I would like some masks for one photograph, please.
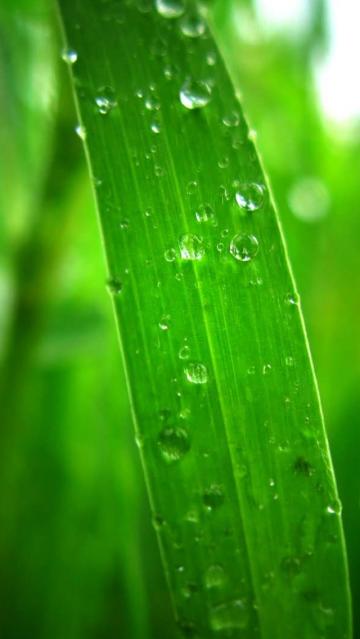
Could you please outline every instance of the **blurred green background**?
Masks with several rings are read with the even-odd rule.
[[[1,356],[0,421],[0,637],[50,639],[172,638],[176,635],[146,497],[132,426],[111,306],[104,287],[105,272],[90,184],[86,171],[81,139],[75,134],[76,121],[66,65],[61,61],[61,46],[56,17],[47,0],[5,0],[0,10],[0,156],[0,352]],[[356,49],[351,24],[358,24],[359,10],[332,0],[273,0],[223,0],[215,4],[215,23],[218,39],[244,103],[277,202],[302,302],[319,384],[343,510],[354,603],[360,599],[360,456],[359,330],[360,140],[360,99],[356,92]],[[355,637],[360,637],[360,612],[355,604]]]

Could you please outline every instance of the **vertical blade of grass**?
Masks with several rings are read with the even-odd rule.
[[[316,385],[297,296],[269,190],[232,85],[203,18],[182,10],[183,3],[169,0],[153,3],[142,0],[118,2],[59,0],[59,4],[68,44],[81,124],[97,200],[109,274],[108,287],[113,297],[137,431],[154,517],[179,626],[186,636],[239,636],[271,639],[324,637],[337,639],[350,637],[349,594],[340,512]]]

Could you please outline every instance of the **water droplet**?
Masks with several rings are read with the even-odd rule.
[[[150,111],[159,111],[161,106],[159,100],[153,95],[149,95],[145,100],[145,108]]]
[[[235,198],[238,205],[241,208],[248,211],[254,211],[259,209],[263,206],[264,200],[264,186],[256,183],[250,183],[248,184],[243,184],[237,187]]]
[[[224,502],[224,495],[223,491],[221,487],[213,483],[208,489],[204,491],[203,498],[203,502],[207,509],[211,510],[219,508]]]
[[[159,328],[164,331],[166,331],[169,329],[170,323],[170,315],[163,315],[159,323]]]
[[[208,380],[208,374],[207,369],[205,365],[199,362],[189,362],[186,366],[184,370],[186,377],[190,383],[197,384],[206,384]]]
[[[240,116],[238,112],[234,110],[224,116],[222,120],[222,121],[225,126],[230,128],[234,128],[238,126],[240,122]]]
[[[164,253],[164,257],[167,262],[174,262],[176,258],[176,250],[173,248],[168,248]]]
[[[237,234],[239,235],[234,236],[230,244],[230,252],[233,257],[237,260],[243,262],[248,262],[252,260],[257,254],[259,249],[259,245],[257,240],[255,236],[253,235]]]
[[[212,630],[219,631],[239,629],[239,630],[244,629],[248,626],[249,620],[249,608],[247,602],[242,599],[237,599],[232,601],[216,605],[210,610],[210,623]]]
[[[312,476],[315,470],[311,463],[308,461],[303,457],[298,457],[294,463],[293,468],[295,473],[299,475],[302,475],[308,477]]]
[[[86,128],[81,125],[77,125],[75,129],[75,131],[79,138],[83,141],[85,141],[86,137]]]
[[[206,25],[204,21],[201,16],[196,13],[191,13],[184,16],[180,21],[180,29],[183,34],[184,35],[190,38],[197,38],[201,36],[205,33],[206,29]]]
[[[219,168],[221,168],[223,169],[228,167],[230,162],[230,161],[228,156],[225,156],[219,160],[218,163]]]
[[[197,511],[193,509],[191,509],[186,513],[184,518],[185,520],[186,521],[192,524],[198,524],[199,522],[199,515]]]
[[[213,208],[208,204],[201,204],[198,208],[195,214],[196,219],[199,223],[210,222],[214,222],[215,220],[215,214]]]
[[[193,181],[188,182],[186,190],[187,194],[190,195],[194,194],[197,191],[198,185],[197,181],[193,180]]]
[[[157,164],[154,168],[154,172],[156,177],[163,177],[165,175],[165,171],[164,168],[158,165]]]
[[[188,433],[184,429],[177,427],[166,427],[160,434],[158,440],[158,444],[162,455],[166,462],[171,463],[181,460],[190,449],[190,445]]]
[[[262,371],[263,375],[267,376],[268,375],[271,373],[272,369],[272,368],[271,364],[264,364]]]
[[[95,98],[95,102],[97,106],[99,114],[106,115],[111,112],[112,109],[117,106],[117,102],[114,91],[111,87],[103,87],[99,89],[98,94]]]
[[[150,126],[152,132],[156,134],[160,133],[161,129],[159,121],[153,121]]]
[[[342,509],[342,505],[339,499],[336,499],[327,506],[326,511],[328,514],[333,515],[341,515]]]
[[[294,292],[286,295],[285,299],[286,303],[290,306],[298,306],[300,301],[299,296],[296,292]]]
[[[294,358],[292,356],[288,356],[285,358],[285,362],[286,366],[291,367],[295,366],[294,365]]]
[[[199,236],[192,234],[185,234],[180,237],[179,243],[181,258],[184,260],[193,261],[197,261],[202,259],[205,253],[203,241]]]
[[[162,529],[166,523],[165,519],[160,515],[155,513],[152,515],[152,519],[153,527],[158,531]]]
[[[215,65],[217,60],[217,56],[215,51],[209,51],[206,56],[206,61],[209,66],[213,66]]]
[[[190,349],[188,345],[185,345],[181,347],[178,354],[179,358],[183,360],[188,359],[190,355]]]
[[[224,585],[225,579],[225,574],[224,570],[222,566],[217,564],[218,565],[211,565],[206,572],[204,582],[205,580],[205,586],[207,589],[220,588]]]
[[[180,91],[179,96],[181,102],[184,107],[190,110],[200,109],[206,106],[211,101],[211,90],[208,84],[203,81],[190,79],[188,78],[183,85]]]
[[[77,60],[78,56],[77,52],[73,49],[69,48],[63,50],[61,56],[64,62],[69,65],[73,65]]]
[[[114,296],[120,294],[122,291],[123,286],[121,281],[119,279],[115,278],[111,278],[107,280],[106,286],[109,293]]]
[[[158,13],[162,16],[166,18],[172,19],[180,17],[185,12],[185,6],[183,0],[155,0],[155,5]]]

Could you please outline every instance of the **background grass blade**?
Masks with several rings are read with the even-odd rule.
[[[298,297],[291,277],[276,216],[257,155],[225,68],[202,19],[188,13],[169,20],[164,9],[157,11],[149,1],[108,3],[63,0],[59,2],[69,49],[77,53],[72,67],[80,114],[98,204],[109,272],[108,289],[112,292],[154,519],[180,626],[185,634],[209,637],[226,631],[230,636],[276,638],[349,637],[349,603],[340,511],[325,437],[317,390],[303,328]]]

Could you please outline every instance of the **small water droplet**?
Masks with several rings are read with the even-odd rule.
[[[200,223],[210,222],[214,222],[215,220],[215,213],[212,207],[208,204],[201,204],[198,208],[195,214],[196,220]]]
[[[181,347],[178,354],[179,358],[183,360],[188,359],[190,355],[190,349],[188,345],[185,345]]]
[[[99,89],[98,94],[95,98],[95,102],[97,106],[99,114],[105,115],[109,114],[117,105],[117,101],[116,99],[114,90],[110,87],[106,86],[108,87],[103,87]]]
[[[285,363],[287,367],[293,367],[294,365],[294,358],[291,356],[287,356],[285,359]]]
[[[327,514],[334,515],[341,515],[342,509],[342,505],[339,499],[336,499],[329,504],[326,509]]]
[[[268,364],[264,364],[263,367],[262,372],[264,376],[266,376],[270,374],[272,370],[272,368],[271,364],[267,363]]]
[[[62,59],[65,63],[69,65],[73,65],[77,60],[78,59],[78,55],[76,51],[75,50],[70,48],[67,48],[63,50],[61,55]]]
[[[234,110],[224,116],[222,120],[222,121],[225,126],[230,128],[234,128],[238,126],[240,122],[240,116],[238,112]]]
[[[189,362],[186,366],[184,370],[186,377],[190,383],[195,384],[206,384],[208,380],[208,374],[206,366],[200,362],[196,362],[192,361],[194,362]]]
[[[190,449],[190,445],[188,433],[184,429],[177,427],[166,427],[160,434],[158,440],[158,444],[162,455],[166,462],[171,463],[181,460]]]
[[[206,29],[206,25],[204,21],[200,15],[196,13],[191,13],[184,16],[180,21],[180,29],[183,34],[184,35],[190,38],[197,38],[205,34]]]
[[[152,132],[156,134],[160,133],[161,129],[159,121],[156,121],[156,120],[152,122],[150,126]]]
[[[230,161],[228,156],[223,156],[218,162],[218,164],[219,168],[223,169],[228,167],[230,162]]]
[[[292,293],[287,294],[285,298],[286,303],[290,306],[298,306],[300,301],[299,296],[296,292],[292,292]]]
[[[230,244],[230,252],[233,257],[237,260],[243,262],[248,262],[252,260],[257,254],[259,249],[259,245],[257,240],[255,236],[253,235],[237,234],[239,235],[234,236]]]
[[[180,91],[179,96],[182,105],[186,108],[190,110],[200,109],[206,106],[211,101],[211,90],[208,84],[201,80],[195,80],[188,78],[183,85]]]
[[[106,286],[109,293],[113,296],[119,295],[122,291],[123,286],[121,281],[119,279],[115,278],[111,278],[107,280]]]
[[[169,329],[170,325],[170,315],[163,315],[159,323],[159,328],[164,331],[166,331]]]
[[[190,195],[194,194],[197,190],[198,186],[198,182],[194,180],[189,182],[188,183],[186,189],[187,194]]]
[[[223,505],[225,497],[222,488],[216,484],[212,484],[208,489],[204,491],[203,498],[203,502],[206,508],[210,510],[216,509]]]
[[[298,457],[295,461],[293,467],[295,473],[299,475],[302,475],[308,477],[312,476],[315,470],[311,463],[308,461],[303,457]]]
[[[209,51],[206,55],[206,61],[209,67],[210,66],[215,66],[217,59],[217,55],[215,51]]]
[[[75,131],[78,137],[83,141],[85,141],[86,137],[86,131],[85,127],[81,125],[77,125],[75,129]]]
[[[155,4],[157,12],[162,16],[166,18],[172,19],[180,17],[185,12],[185,6],[183,0],[155,0]]]
[[[162,529],[165,526],[166,522],[164,518],[160,515],[155,513],[152,516],[152,521],[154,529],[158,531]]]
[[[165,171],[164,168],[158,165],[157,164],[154,168],[154,172],[156,177],[163,177],[165,175]]]
[[[243,184],[238,186],[236,191],[235,198],[237,203],[239,207],[247,211],[254,211],[259,209],[263,206],[264,200],[264,186],[256,183],[251,183],[247,184]]]
[[[224,570],[222,566],[218,564],[214,564],[209,567],[205,574],[204,582],[205,580],[205,586],[207,589],[220,588],[224,585],[225,579],[225,574]]]
[[[205,248],[202,240],[199,236],[192,234],[185,234],[180,237],[179,243],[181,259],[189,261],[197,261],[202,259],[205,253]]]
[[[147,96],[145,100],[145,108],[150,111],[156,111],[160,110],[161,105],[157,97],[151,94],[152,95]]]
[[[174,262],[176,258],[176,250],[173,248],[168,248],[164,253],[164,257],[167,262]]]
[[[210,615],[210,624],[213,631],[230,631],[236,629],[241,630],[246,628],[249,623],[249,607],[246,601],[242,599],[237,599],[232,601],[216,605],[211,608]]]

